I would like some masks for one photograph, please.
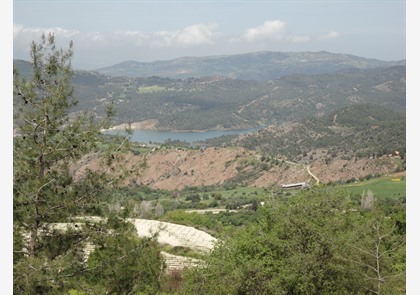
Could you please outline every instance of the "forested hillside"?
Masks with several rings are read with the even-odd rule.
[[[263,86],[267,93],[262,97],[240,110],[240,115],[250,120],[256,120],[275,124],[313,117],[319,117],[347,106],[369,103],[394,109],[404,111],[406,103],[405,72],[405,66],[360,71],[358,70],[338,72],[333,74],[319,75],[293,75],[284,77],[278,80],[270,81]]]
[[[347,106],[368,103],[403,111],[405,110],[405,65],[367,70],[354,70],[322,75],[293,75],[266,82],[246,81],[218,76],[180,80],[156,77],[142,78],[110,77],[91,72],[77,72],[72,81],[74,88],[74,95],[79,102],[71,111],[80,111],[87,110],[99,117],[104,117],[107,104],[113,103],[117,114],[113,121],[115,125],[131,122],[138,122],[150,119],[158,120],[157,128],[175,130],[199,130],[231,128],[245,128],[273,124],[277,125],[292,121],[325,115]],[[19,70],[25,73],[27,67],[21,62],[16,64]]]
[[[398,150],[400,156],[404,157],[406,149],[406,121],[405,112],[370,104],[356,104],[333,112],[318,118],[305,119],[295,123],[286,124],[279,126],[272,126],[247,135],[237,136],[227,136],[206,140],[207,145],[222,145],[241,146],[252,150],[256,150],[271,156],[288,159],[294,161],[309,164],[316,160],[321,160],[327,163],[334,159],[344,159],[349,160],[355,158],[378,157],[391,154]]]

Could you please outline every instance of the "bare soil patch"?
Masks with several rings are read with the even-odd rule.
[[[132,129],[143,130],[147,130],[156,131],[159,129],[155,127],[158,125],[158,120],[154,119],[147,119],[149,120],[145,120],[138,122],[131,123],[131,127]],[[128,128],[128,124],[121,124],[110,128],[113,130],[125,130],[125,128]]]
[[[262,162],[258,153],[240,148],[208,148],[204,150],[196,150],[180,148],[174,149],[160,149],[136,155],[128,153],[123,156],[122,166],[126,168],[134,168],[134,173],[127,178],[126,184],[135,185],[145,185],[155,189],[181,190],[187,186],[191,187],[221,185],[230,182],[239,181],[240,185],[263,187],[300,182],[310,183],[315,181],[306,169],[306,165],[283,163],[276,165],[271,164],[265,169],[261,169]],[[328,163],[320,160],[310,163],[310,171],[323,183],[343,181],[362,178],[368,175],[383,175],[395,173],[398,169],[398,160],[391,157],[384,157],[377,159],[369,159],[365,158],[348,160],[336,159]],[[84,169],[100,169],[99,161],[93,153],[84,157],[75,168],[75,177],[82,177]]]

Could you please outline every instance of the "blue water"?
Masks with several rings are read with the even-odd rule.
[[[190,143],[198,141],[202,141],[211,138],[218,137],[224,135],[233,135],[249,133],[261,129],[259,128],[250,128],[252,129],[229,130],[215,130],[199,132],[184,132],[162,131],[133,130],[133,134],[130,141],[136,142],[149,143],[149,142],[156,143],[163,143],[169,139],[173,141],[175,140],[184,141]],[[125,131],[119,131],[113,130],[105,132],[108,134],[114,135],[116,134],[123,135]]]

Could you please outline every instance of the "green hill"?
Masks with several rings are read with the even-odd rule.
[[[211,139],[207,141],[207,145],[232,145],[241,146],[253,150],[257,150],[270,156],[283,158],[309,165],[314,159],[328,161],[339,158],[348,160],[357,157],[378,157],[385,155],[392,154],[397,150],[404,159],[406,148],[406,121],[405,112],[370,104],[359,104],[343,108],[318,118],[305,119],[297,123],[291,123],[278,126],[272,126],[245,136],[234,136]]]
[[[180,78],[184,79],[193,77],[197,78],[202,77],[220,75],[235,79],[265,81],[275,79],[292,74],[306,74],[310,75],[317,74],[331,73],[346,69],[366,69],[380,67],[386,67],[396,65],[405,65],[405,61],[391,62],[387,62],[374,59],[369,59],[347,54],[336,53],[332,53],[324,51],[320,52],[277,52],[263,51],[242,54],[200,57],[183,57],[172,60],[148,62],[127,61],[108,67],[97,69],[97,72],[107,75],[114,76],[143,77],[155,76],[166,77],[177,79]]]

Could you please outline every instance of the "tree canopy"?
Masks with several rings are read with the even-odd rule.
[[[128,145],[128,138],[105,142],[100,129],[109,127],[109,119],[113,113],[112,105],[106,111],[108,117],[100,120],[86,112],[70,113],[69,109],[77,103],[71,87],[73,46],[72,41],[66,50],[57,48],[54,35],[42,34],[40,43],[31,42],[32,76],[25,79],[14,69],[14,124],[16,128],[13,144],[13,234],[14,246],[13,265],[15,294],[61,294],[70,289],[77,289],[92,295],[87,291],[93,286],[102,288],[113,294],[120,294],[121,289],[109,288],[109,280],[117,280],[126,293],[149,286],[152,290],[156,290],[157,274],[163,266],[156,242],[139,239],[133,229],[129,230],[126,222],[117,218],[92,222],[83,216],[101,215],[102,209],[98,200],[110,194],[112,188],[116,187],[128,172],[119,160],[122,152]],[[75,175],[74,168],[83,157],[92,153],[102,161],[99,169],[86,169],[82,175]],[[93,245],[93,255],[86,263],[86,247]],[[117,274],[105,270],[111,266],[125,271]],[[147,274],[148,279],[139,283],[138,274]],[[148,261],[148,271],[138,260]],[[130,267],[124,268],[126,261],[130,261]],[[110,249],[119,251],[110,256]],[[101,266],[101,274],[95,271]],[[135,252],[137,260],[132,260]],[[87,284],[79,285],[80,280]],[[102,265],[107,261],[107,267]]]
[[[230,239],[220,243],[211,254],[202,268],[193,269],[186,275],[185,294],[401,294],[405,292],[405,235],[399,231],[397,225],[401,217],[387,216],[378,208],[371,210],[361,209],[359,204],[355,204],[344,194],[331,193],[326,190],[311,190],[284,200],[279,200],[259,209],[259,222],[244,229]]]

